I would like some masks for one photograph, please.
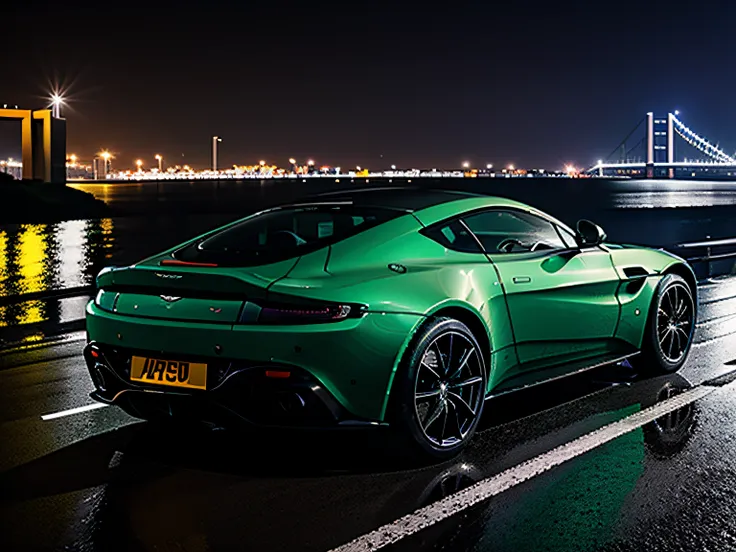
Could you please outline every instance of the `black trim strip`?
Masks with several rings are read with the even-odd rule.
[[[485,396],[484,400],[488,400],[505,395],[534,387],[547,383],[563,379],[605,366],[615,364],[637,355],[640,354],[640,350],[630,353],[595,363],[567,373],[540,380],[526,385],[522,385],[502,390],[496,393],[491,392]],[[554,365],[549,367],[540,368],[540,371],[555,367]]]
[[[104,286],[100,289],[111,292],[124,293],[152,296],[171,295],[188,299],[231,300],[245,301],[248,298],[246,292],[223,292],[171,287],[144,286],[124,284],[112,284]]]

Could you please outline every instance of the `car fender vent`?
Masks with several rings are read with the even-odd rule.
[[[627,267],[623,269],[624,273],[627,278],[636,278],[645,277],[649,275],[649,271],[642,267],[638,266],[632,267]]]

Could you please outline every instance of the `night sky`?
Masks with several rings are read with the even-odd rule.
[[[480,167],[488,163],[557,169],[570,162],[586,166],[609,154],[648,110],[662,115],[679,108],[683,122],[732,153],[736,148],[735,56],[736,52],[736,2],[544,2],[540,1],[387,3],[375,2],[288,3],[274,2],[118,2],[93,4],[18,2],[0,18],[3,76],[0,80],[0,102],[44,108],[43,94],[55,80],[66,89],[71,103],[61,111],[68,121],[68,152],[87,160],[104,147],[116,154],[115,167],[131,166],[137,157],[152,165],[155,152],[163,154],[167,164],[209,165],[212,134],[221,136],[220,165],[254,164],[262,159],[285,166],[290,156],[348,168],[358,165],[378,170],[396,164],[405,167],[458,167],[465,159]],[[4,122],[0,131],[0,157],[20,156],[20,124]]]

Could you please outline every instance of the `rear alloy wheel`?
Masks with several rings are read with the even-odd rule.
[[[398,384],[399,418],[397,422],[414,451],[424,456],[440,459],[452,457],[464,447],[475,431],[483,409],[487,379],[483,354],[477,341],[467,326],[452,318],[438,318],[426,325],[415,338],[413,346],[407,351]]]
[[[668,373],[677,371],[686,361],[692,342],[695,324],[695,303],[687,282],[680,275],[668,274],[660,282],[651,305],[640,358],[634,358],[636,365],[647,371],[657,373]]]

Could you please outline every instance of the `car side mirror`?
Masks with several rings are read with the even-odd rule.
[[[601,227],[588,220],[583,219],[583,220],[578,221],[576,229],[576,241],[579,247],[590,247],[599,245],[607,238],[606,234]]]

